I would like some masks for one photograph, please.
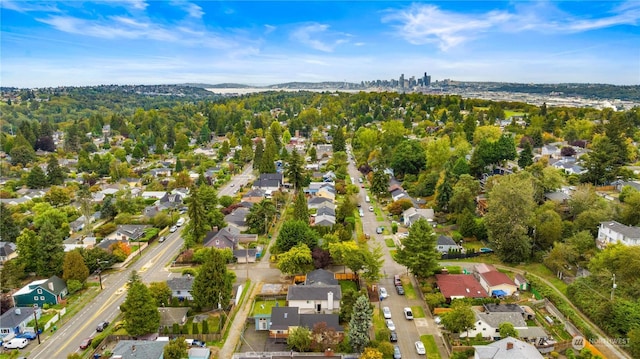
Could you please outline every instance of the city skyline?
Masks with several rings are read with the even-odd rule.
[[[465,1],[414,2],[352,1],[305,2],[237,1],[223,2],[149,1],[138,0],[91,3],[1,1],[1,69],[2,86],[28,87],[79,86],[106,84],[236,83],[263,85],[290,82],[344,81],[357,83],[378,79],[398,79],[399,74],[420,76],[426,71],[433,80],[482,81],[536,83],[605,83],[623,85],[640,85],[640,3],[599,1],[577,2],[487,2]]]

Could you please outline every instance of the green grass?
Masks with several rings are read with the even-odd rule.
[[[504,110],[505,118],[505,119],[510,117],[513,116],[524,116],[525,113],[524,112],[509,110]]]
[[[286,300],[256,300],[254,304],[253,313],[252,311],[252,316],[256,315],[265,314],[270,314],[271,312],[271,308],[275,306],[277,302],[278,306],[282,307],[286,306]]]
[[[419,338],[423,343],[425,345],[426,353],[426,357],[430,359],[440,359],[441,357],[433,335],[423,335]]]
[[[352,281],[346,280],[339,280],[339,283],[341,287],[341,292],[344,293],[348,290],[352,290],[355,292],[357,292],[358,291],[356,283]]]
[[[414,318],[424,318],[425,316],[424,310],[422,306],[413,306],[411,307],[413,314]]]
[[[405,294],[408,299],[415,299],[417,298],[415,290],[411,282],[406,283],[406,282],[403,281],[403,287],[405,290]]]
[[[392,238],[386,238],[385,240],[386,246],[390,248],[394,248],[395,247],[395,243]]]

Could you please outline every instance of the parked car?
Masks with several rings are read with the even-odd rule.
[[[384,287],[380,287],[379,290],[380,294],[380,298],[383,299],[387,298],[388,296],[388,294],[385,288]]]
[[[393,358],[396,359],[401,359],[401,354],[400,349],[398,345],[395,345],[394,347],[394,351]]]
[[[394,275],[394,285],[397,286],[402,286],[402,282],[400,276],[401,275]]]
[[[387,319],[385,322],[388,329],[392,331],[395,331],[396,328],[394,323],[391,319]]]
[[[206,345],[206,343],[200,340],[193,340],[192,345],[193,346],[201,347],[205,347]]]
[[[390,332],[390,336],[389,338],[390,342],[396,342],[398,341],[398,337],[397,332],[393,331]]]
[[[25,348],[28,344],[29,340],[25,338],[14,338],[9,341],[4,343],[4,345],[3,345],[5,349],[21,349]]]
[[[91,345],[93,338],[87,338],[83,340],[80,345],[80,349],[86,349]]]
[[[382,226],[380,226],[376,228],[376,233],[378,234],[382,234],[384,230],[384,227]]]
[[[160,238],[159,236],[158,242],[161,243],[165,241],[166,239],[166,237],[165,236],[161,236]]]
[[[408,320],[412,320],[414,319],[411,308],[407,307],[406,306],[403,310],[405,318]]]
[[[385,306],[385,307],[382,308],[383,315],[385,319],[391,319],[392,315],[391,314],[390,308]]]
[[[369,208],[368,208],[370,212],[373,212],[374,210],[373,206],[369,206]]]
[[[441,317],[439,316],[434,316],[434,320],[437,325],[440,325],[441,323]]]
[[[33,340],[36,339],[37,335],[35,332],[30,332],[24,332],[17,335],[16,334],[16,338],[24,338],[29,340]]]
[[[422,341],[416,341],[415,343],[415,347],[418,354],[421,355],[426,355],[426,349]]]
[[[395,286],[398,296],[399,295],[405,295],[405,293],[404,288],[400,285],[399,285]]]
[[[178,227],[174,225],[174,226],[171,227],[169,231],[171,232],[169,233],[173,233],[177,231]]]
[[[96,331],[98,332],[102,332],[109,324],[109,322],[107,321],[101,321],[97,326]]]
[[[484,247],[479,249],[480,253],[492,253],[493,251],[493,249]]]

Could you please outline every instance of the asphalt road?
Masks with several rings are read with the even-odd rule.
[[[442,358],[448,358],[449,356],[444,346],[440,332],[425,305],[420,299],[409,299],[405,296],[397,295],[393,281],[393,277],[397,274],[407,278],[411,278],[407,273],[407,269],[393,260],[389,250],[385,243],[385,238],[392,236],[376,233],[376,228],[383,225],[389,232],[392,223],[386,218],[382,221],[378,221],[374,212],[369,211],[369,206],[378,207],[374,202],[367,203],[365,199],[367,194],[366,189],[361,187],[356,199],[363,210],[364,215],[361,219],[364,233],[371,235],[370,245],[381,245],[384,260],[383,269],[384,278],[378,284],[386,289],[389,297],[377,303],[378,309],[386,306],[390,308],[398,337],[398,343],[392,343],[400,347],[402,358],[422,358],[426,356],[417,354],[414,343],[419,340],[421,335],[429,334],[434,336]],[[425,313],[425,318],[417,318],[413,320],[406,320],[404,316],[403,307],[421,306]],[[357,185],[361,185],[357,179],[363,176],[357,169],[353,160],[349,160],[348,173],[355,180]],[[416,290],[419,290],[412,281]],[[370,195],[372,201],[375,199]]]
[[[39,345],[34,340],[27,348],[31,359],[66,358],[68,354],[80,351],[79,346],[82,340],[96,335],[96,327],[99,322],[106,320],[112,323],[119,313],[119,307],[126,297],[126,283],[133,269],[138,271],[144,283],[167,280],[171,275],[167,268],[184,243],[180,235],[184,225],[174,233],[169,234],[164,242],[150,246],[141,253],[141,258],[129,267],[120,271],[114,271],[102,277],[104,288],[94,300]],[[219,196],[226,195],[233,195],[234,190],[252,180],[250,165],[241,174],[234,176],[230,182],[219,189]]]

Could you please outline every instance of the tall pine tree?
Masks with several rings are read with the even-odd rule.
[[[192,290],[194,299],[198,306],[205,308],[226,308],[230,303],[232,288],[235,278],[235,274],[227,270],[225,257],[220,250],[213,248],[208,250],[204,261],[194,281]]]
[[[362,353],[367,345],[369,344],[369,331],[371,327],[373,313],[370,302],[366,296],[363,295],[358,298],[353,306],[353,311],[349,325],[348,338],[352,348],[355,353]]]
[[[120,307],[124,316],[125,328],[130,336],[138,336],[158,331],[160,323],[160,314],[156,306],[156,303],[150,290],[141,280],[136,271],[133,271],[131,275],[126,299]]]
[[[300,189],[297,193],[296,198],[294,204],[293,216],[295,220],[299,220],[309,222],[309,214],[307,202],[304,192]]]

